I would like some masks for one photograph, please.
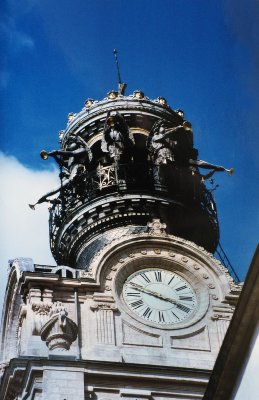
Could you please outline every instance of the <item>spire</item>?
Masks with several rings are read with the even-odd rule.
[[[120,74],[118,58],[118,53],[116,49],[113,50],[113,51],[115,59],[116,66],[118,78],[118,89],[119,95],[124,95],[127,85],[126,83],[122,83]]]

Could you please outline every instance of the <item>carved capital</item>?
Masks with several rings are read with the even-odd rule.
[[[89,307],[94,311],[104,310],[117,311],[117,309],[118,309],[114,303],[97,303],[95,302]]]
[[[52,303],[46,302],[39,301],[41,302],[36,302],[31,304],[32,311],[36,314],[41,315],[48,315],[52,306]]]
[[[78,330],[77,326],[71,319],[67,317],[68,314],[65,308],[61,302],[54,303],[51,311],[49,320],[45,323],[41,330],[41,339],[46,342],[46,344],[50,350],[58,349],[61,350],[69,350],[72,342],[76,340]]]

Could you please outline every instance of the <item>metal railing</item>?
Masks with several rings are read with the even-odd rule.
[[[215,254],[221,262],[228,270],[233,279],[234,279],[235,283],[239,283],[240,281],[239,277],[236,272],[230,261],[225,252],[220,242],[219,241],[217,249],[215,253]]]
[[[146,193],[165,196],[177,200],[190,207],[194,207],[202,210],[207,214],[218,236],[218,223],[216,207],[213,197],[204,184],[199,173],[188,169],[180,168],[178,169],[171,166],[155,166],[150,163],[128,164],[115,164],[103,166],[99,164],[95,170],[90,172],[84,172],[63,189],[58,198],[54,200],[50,212],[49,227],[50,225],[50,240],[51,248],[53,248],[56,236],[59,228],[69,215],[82,205],[106,194],[120,192],[131,192]]]

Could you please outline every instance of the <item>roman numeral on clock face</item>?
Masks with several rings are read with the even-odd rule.
[[[187,313],[190,311],[190,308],[187,307],[181,304],[177,304],[176,307],[181,310]]]
[[[172,311],[171,311],[174,316],[179,320],[179,317]]]
[[[149,318],[153,310],[151,310],[148,306],[142,315],[144,317]]]
[[[159,311],[158,315],[159,317],[159,322],[165,322],[163,311]]]
[[[175,289],[177,291],[183,290],[184,289],[188,287],[185,285],[184,285],[180,287]]]
[[[141,294],[137,292],[127,292],[127,297],[141,297]]]
[[[157,282],[162,282],[162,280],[161,271],[155,271],[155,277]]]
[[[150,283],[151,281],[150,280],[144,272],[139,275],[147,282]]]
[[[179,296],[180,301],[181,300],[187,301],[191,301],[194,299],[190,296]]]
[[[144,304],[142,300],[138,300],[130,304],[133,309],[136,309],[140,307]]]
[[[170,284],[173,280],[175,277],[176,276],[173,276],[168,283],[169,286]]]

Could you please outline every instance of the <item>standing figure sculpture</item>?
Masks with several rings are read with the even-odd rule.
[[[166,123],[163,119],[159,119],[161,120],[156,121],[151,130],[147,142],[147,147],[150,154],[152,160],[155,165],[159,165],[166,164],[169,162],[174,162],[181,165],[180,158],[189,159],[191,155],[195,154],[195,149],[193,149],[192,138],[192,132],[190,124],[186,120],[182,125],[166,130]]]
[[[177,167],[185,167],[200,168],[212,170],[213,171],[204,176],[204,179],[208,179],[215,172],[225,171],[232,175],[234,171],[233,168],[229,169],[200,160],[197,159],[198,154],[197,150],[193,147],[193,140],[191,124],[187,121],[184,121],[182,125],[177,126],[166,131],[166,125],[165,120],[161,119],[156,121],[151,130],[147,142],[147,147],[153,163],[158,166],[172,161]]]
[[[108,111],[104,127],[103,136],[101,146],[102,151],[105,153],[109,153],[111,159],[114,159],[115,162],[122,161],[126,161],[131,158],[134,141],[133,136],[130,132],[128,127],[122,115],[117,112],[112,116]]]
[[[147,140],[147,148],[149,152],[151,159],[155,165],[167,164],[168,161],[174,162],[174,158],[173,149],[174,145],[171,141],[167,140],[165,126],[165,122],[162,118],[154,123],[151,130]]]
[[[86,143],[81,137],[73,135],[69,137],[67,141],[65,150],[54,150],[50,152],[42,151],[40,156],[44,159],[46,159],[50,156],[53,157],[60,167],[65,167],[65,171],[60,175],[61,181],[61,185],[45,194],[34,204],[29,204],[29,207],[34,210],[36,205],[45,202],[50,201],[49,197],[61,191],[61,189],[65,189],[68,185],[73,183],[77,178],[85,172],[86,168],[90,163],[92,159],[92,155],[91,151],[89,147]],[[62,177],[65,177],[65,179],[62,183]]]

